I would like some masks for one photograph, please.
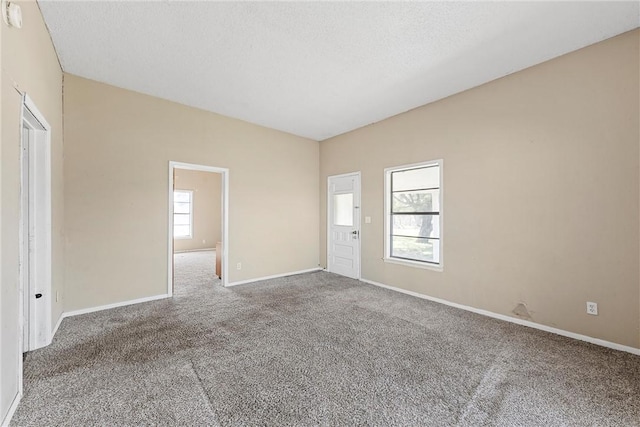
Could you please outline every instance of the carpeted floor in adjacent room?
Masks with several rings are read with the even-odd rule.
[[[376,425],[380,426],[403,425],[507,425],[640,425],[640,357],[477,315],[373,286],[325,272],[312,273],[224,289],[214,274],[212,252],[176,255],[175,297],[170,299],[114,309],[65,319],[51,346],[28,354],[25,360],[25,394],[11,424],[18,425]]]

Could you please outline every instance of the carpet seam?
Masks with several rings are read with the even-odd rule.
[[[203,393],[206,398],[208,406],[216,423],[217,427],[221,425],[216,414],[211,398],[208,393],[205,387],[202,379],[195,367],[194,361],[191,357],[189,360],[190,362],[191,368],[198,382]]]

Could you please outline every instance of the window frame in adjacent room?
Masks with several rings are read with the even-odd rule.
[[[174,226],[173,235],[174,239],[180,240],[193,239],[193,190],[175,189],[174,192],[174,199],[173,222],[173,228]],[[183,202],[176,202],[175,197],[177,193],[185,193],[189,195],[189,211],[188,215],[189,219],[189,235],[177,235],[175,229],[176,225],[185,225],[183,224],[176,224],[176,216],[184,216],[188,214],[182,213],[176,213],[175,204],[178,203],[185,203]]]

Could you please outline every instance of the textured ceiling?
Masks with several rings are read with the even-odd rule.
[[[39,1],[64,71],[174,101],[317,140],[323,140],[434,101],[640,26],[639,2],[296,2],[135,2]]]

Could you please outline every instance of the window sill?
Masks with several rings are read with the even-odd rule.
[[[179,237],[174,237],[174,240],[189,240],[194,238],[191,236],[181,236]]]
[[[382,260],[387,263],[402,265],[417,268],[440,272],[443,272],[443,268],[442,264],[430,264],[414,261],[404,260],[393,258],[386,257]]]

